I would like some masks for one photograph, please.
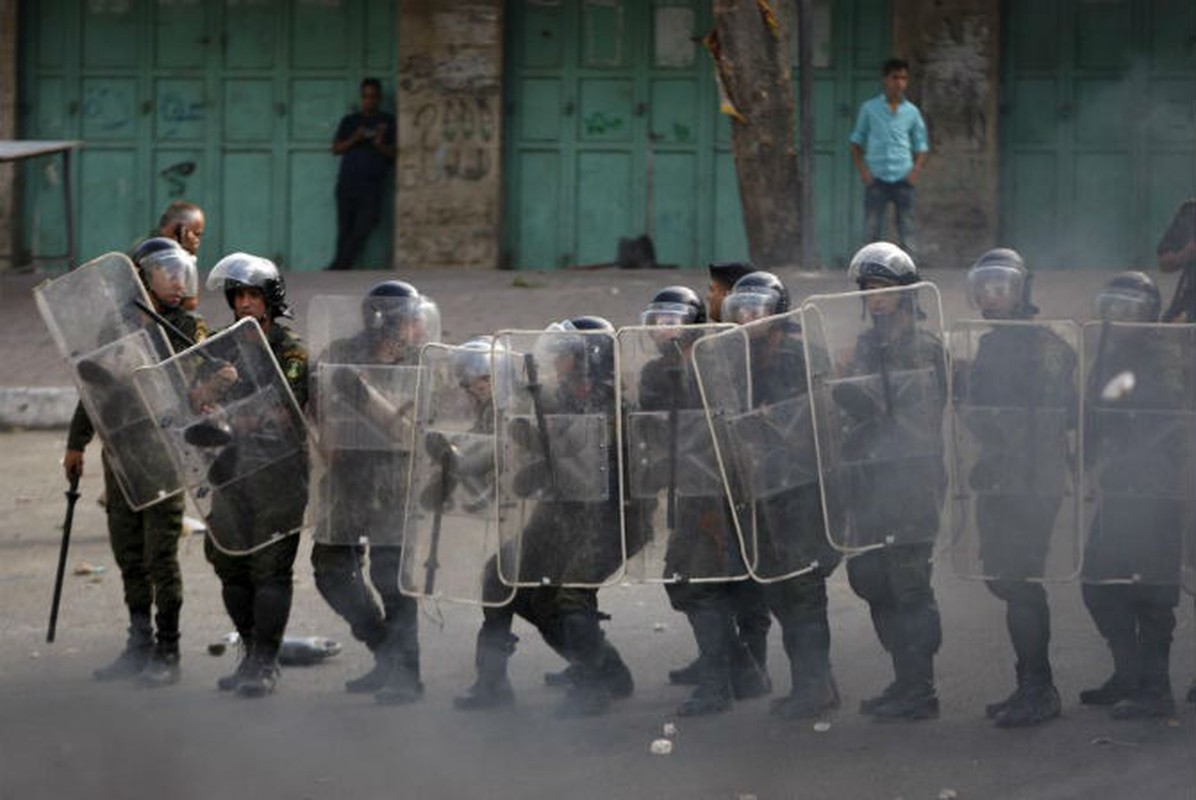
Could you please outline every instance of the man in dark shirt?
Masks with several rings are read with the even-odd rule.
[[[381,97],[381,83],[373,77],[361,81],[360,110],[345,116],[339,123],[331,149],[335,155],[342,156],[336,188],[338,234],[334,258],[327,270],[346,270],[352,268],[370,234],[379,221],[385,181],[396,152],[396,124],[393,116],[378,109]]]
[[[1157,256],[1160,270],[1164,272],[1180,272],[1179,281],[1171,302],[1161,319],[1165,322],[1196,322],[1196,198],[1191,198],[1180,205],[1157,247]]]

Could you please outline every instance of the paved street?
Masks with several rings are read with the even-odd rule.
[[[666,684],[665,672],[693,658],[692,635],[657,586],[619,586],[600,593],[608,635],[622,651],[637,679],[637,693],[597,720],[560,720],[552,714],[559,693],[542,685],[542,673],[562,665],[527,625],[516,624],[521,643],[510,665],[518,701],[511,709],[468,714],[452,710],[452,697],[472,682],[473,642],[480,616],[474,608],[425,605],[421,621],[426,699],[411,708],[384,708],[343,691],[343,681],[366,670],[371,660],[314,591],[305,540],[299,559],[291,633],[331,636],[346,645],[342,654],[319,666],[287,669],[276,695],[251,702],[215,692],[214,682],[234,661],[205,653],[230,628],[198,536],[184,540],[183,681],[176,687],[154,691],[92,682],[90,670],[112,659],[123,642],[124,608],[97,498],[101,489],[98,446],[89,448],[69,565],[104,566],[101,575],[67,577],[57,643],[46,645],[44,635],[64,504],[60,462],[66,433],[50,430],[0,432],[0,799],[65,797],[448,798],[927,798],[1191,798],[1196,792],[1196,706],[1184,704],[1173,721],[1117,722],[1077,701],[1078,692],[1107,678],[1111,663],[1072,583],[1049,587],[1054,616],[1053,660],[1065,710],[1062,719],[1033,730],[999,731],[983,719],[983,706],[1011,691],[1014,670],[1001,606],[981,585],[952,577],[945,562],[937,566],[936,585],[944,623],[944,645],[937,661],[942,719],[909,724],[879,725],[855,713],[859,700],[880,690],[891,675],[863,604],[850,590],[841,568],[831,582],[832,657],[845,704],[824,718],[830,729],[768,717],[768,699],[741,703],[728,715],[680,721],[672,713],[686,691]],[[704,287],[703,274],[606,271],[569,273],[431,272],[407,276],[441,303],[447,341],[502,327],[536,326],[567,315],[600,312],[619,324],[632,323],[655,287],[674,281]],[[33,276],[0,276],[0,387],[62,387],[69,383],[29,296]],[[1040,275],[1038,298],[1046,316],[1086,316],[1102,273],[1057,272]],[[298,309],[320,291],[361,292],[381,273],[287,275]],[[1171,672],[1178,698],[1196,672],[1192,598],[1181,602]],[[965,314],[961,272],[931,276],[942,284],[948,317]],[[791,280],[795,296],[844,288],[841,274]],[[778,693],[788,691],[787,666],[774,625],[769,667]],[[667,721],[679,725],[671,756],[653,756],[648,749]],[[231,318],[221,298],[208,294],[201,310],[217,325]]]

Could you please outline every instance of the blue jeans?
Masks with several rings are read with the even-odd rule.
[[[916,258],[915,241],[914,186],[904,179],[889,183],[875,178],[872,183],[865,188],[865,223],[866,243],[882,240],[886,208],[891,202],[895,208],[895,223],[897,235],[897,244],[912,257]]]

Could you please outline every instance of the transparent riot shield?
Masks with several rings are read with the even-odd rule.
[[[952,461],[958,482],[953,491],[951,558],[954,570],[962,577],[1008,580],[1068,580],[1078,575],[1081,551],[1079,474],[1080,328],[1072,321],[995,321],[959,320],[951,330],[949,341],[953,368]]]
[[[177,468],[207,524],[215,546],[232,555],[247,554],[302,529],[308,498],[309,449],[306,422],[260,328],[254,320],[246,319],[157,365],[139,368],[133,375],[135,387],[167,439]]]
[[[759,582],[783,580],[816,569],[832,555],[825,536],[806,376],[797,311],[784,315],[766,318],[702,339],[694,346],[693,359],[718,458],[725,494],[729,496],[747,570]]]
[[[489,351],[429,343],[419,357],[421,378],[416,405],[416,429],[410,486],[407,502],[400,586],[405,594],[482,605],[502,605],[512,598],[515,589],[499,580],[497,564],[499,545],[498,512],[496,501],[493,379],[491,361],[499,372],[510,366],[504,353],[495,359]]]
[[[626,500],[624,507],[629,556],[626,575],[637,582],[724,581],[748,577],[710,431],[702,405],[691,355],[695,342],[707,335],[730,329],[730,325],[691,325],[687,326],[638,326],[622,328],[617,334],[621,375]]]
[[[898,544],[924,544],[931,548],[948,521],[944,420],[948,381],[940,298],[934,285],[924,284],[807,298],[801,313],[808,362],[818,460],[829,540],[845,553]]]
[[[418,380],[419,344],[393,340],[364,325],[361,298],[349,296],[316,296],[309,307],[307,339],[314,359],[309,370],[309,407],[321,456],[312,477],[312,515],[315,541],[327,544],[352,545],[364,544],[399,547],[403,539],[404,503],[415,441],[415,409]]]
[[[501,580],[508,585],[596,587],[617,582],[622,576],[626,555],[621,508],[621,472],[617,353],[613,331],[503,331],[495,337],[495,346],[510,354],[516,365],[514,377],[504,386],[496,385],[496,456],[500,546],[497,562]]]
[[[173,352],[163,331],[145,310],[153,307],[132,263],[122,253],[109,253],[35,289],[36,304],[62,355],[69,362],[82,404],[105,447],[106,460],[116,477],[120,490],[132,508],[141,509],[182,491],[182,478],[175,469],[163,437],[132,386],[131,377],[135,368],[156,363]]]
[[[1084,548],[1082,578],[1087,583],[1136,583],[1174,586],[1183,578],[1185,544],[1190,545],[1196,520],[1196,368],[1196,325],[1096,323],[1084,327],[1084,517],[1088,538]]]

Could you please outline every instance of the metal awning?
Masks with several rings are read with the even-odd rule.
[[[0,140],[0,163],[17,161],[34,157],[58,154],[62,154],[63,192],[67,245],[66,254],[32,255],[33,261],[58,260],[65,256],[68,269],[73,269],[76,263],[75,250],[75,238],[70,158],[72,150],[83,147],[84,142],[80,140]],[[5,257],[12,257],[11,252]]]

